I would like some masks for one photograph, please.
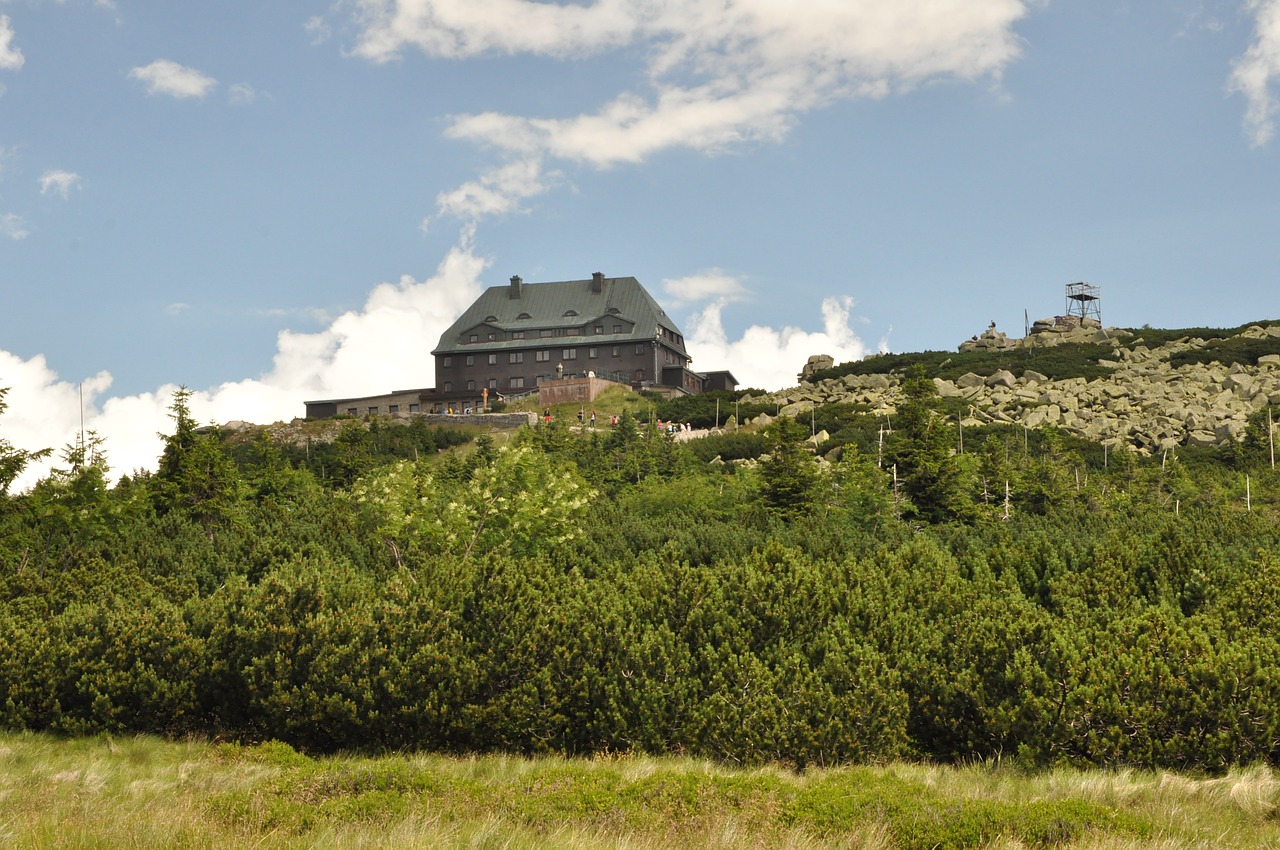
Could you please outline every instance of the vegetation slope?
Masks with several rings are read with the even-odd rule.
[[[673,754],[744,765],[829,766],[902,760],[961,763],[1000,758],[1026,766],[1134,766],[1220,773],[1237,765],[1276,764],[1280,727],[1280,522],[1280,486],[1261,414],[1240,444],[1148,459],[1106,453],[1050,430],[966,429],[962,452],[923,364],[912,364],[891,435],[854,409],[820,409],[803,425],[784,417],[760,431],[734,430],[683,443],[656,427],[656,420],[691,419],[689,405],[745,406],[732,394],[668,403],[648,398],[613,427],[582,430],[571,413],[509,435],[480,436],[413,423],[350,421],[324,446],[236,440],[197,428],[179,391],[159,468],[108,484],[107,449],[92,434],[63,450],[61,467],[24,494],[6,491],[31,454],[0,444],[0,726],[71,735],[143,733],[249,742],[275,740],[312,755],[342,751],[590,755],[606,753]],[[819,426],[834,437],[816,450],[805,439]]]

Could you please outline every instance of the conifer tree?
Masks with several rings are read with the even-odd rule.
[[[956,444],[951,429],[939,411],[939,400],[935,386],[922,365],[916,364],[904,378],[902,384],[903,399],[898,405],[894,428],[886,447],[886,460],[897,467],[897,477],[905,494],[919,517],[931,522],[945,521],[962,517],[972,513],[972,502],[962,490],[963,473],[952,454],[952,447]]]
[[[768,426],[768,434],[772,442],[769,458],[761,464],[760,469],[764,482],[764,500],[770,509],[787,516],[794,516],[807,512],[817,500],[817,470],[813,456],[805,447],[805,430],[800,423],[788,417],[780,417]]]

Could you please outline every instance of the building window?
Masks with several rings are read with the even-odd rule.
[[[473,380],[468,380],[466,389],[469,391],[474,391],[476,388],[476,382]]]
[[[536,362],[549,362],[550,358],[550,351],[542,351],[536,351]]]
[[[543,329],[539,331],[539,336],[542,338],[547,338],[552,337],[553,333],[551,329]]]
[[[399,413],[399,405],[393,404],[389,406],[389,413],[394,414]]]
[[[511,389],[522,389],[525,385],[525,379],[522,377],[511,377],[509,385]]]
[[[488,365],[497,365],[498,359],[498,354],[488,354]]]
[[[498,386],[498,381],[495,377],[488,380],[488,388],[496,390]]]
[[[443,367],[450,367],[452,364],[452,360],[451,356],[446,356],[442,358],[441,363]]]
[[[452,391],[452,382],[446,381],[443,385],[443,391],[447,393]]]
[[[638,356],[644,354],[644,343],[637,343],[635,352]]]
[[[620,346],[613,346],[612,351],[612,357],[620,357]]]
[[[474,366],[474,355],[467,355],[465,358],[465,366]]]
[[[494,333],[488,333],[487,335],[487,339],[491,341],[497,340],[496,339],[496,334]]]
[[[525,339],[525,331],[513,331],[511,335],[511,339]]]
[[[588,348],[588,356],[591,360],[597,358],[598,354],[598,349],[594,347]]]
[[[620,324],[615,324],[613,327],[613,333],[617,334],[623,332],[623,326]]]
[[[416,403],[411,403],[409,406],[409,413],[416,413],[420,412],[420,405]]]
[[[476,334],[470,334],[469,337],[469,341],[473,343],[474,343],[478,341],[478,335]]]
[[[604,334],[604,328],[601,324],[594,327],[594,332],[597,334]]]
[[[567,349],[562,349],[562,360],[572,360],[576,359],[576,349],[572,348]]]
[[[358,415],[358,408],[351,407],[347,409],[347,413],[353,416]]]
[[[524,362],[524,352],[512,352],[509,356],[509,363],[514,364],[519,364]]]

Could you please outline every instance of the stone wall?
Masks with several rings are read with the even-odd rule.
[[[521,412],[505,413],[467,414],[424,414],[420,417],[432,426],[453,427],[466,425],[473,426],[484,426],[499,430],[508,430],[536,423],[537,415],[531,412]]]
[[[544,406],[551,406],[570,403],[587,404],[594,402],[605,390],[617,384],[597,377],[578,377],[543,382],[539,387],[539,403]]]

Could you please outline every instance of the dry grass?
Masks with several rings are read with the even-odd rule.
[[[1051,847],[1107,850],[1280,847],[1275,807],[1280,797],[1280,778],[1267,767],[1239,769],[1217,778],[1196,778],[1165,773],[1057,770],[1030,774],[989,764],[956,768],[907,764],[794,773],[774,766],[747,771],[689,759],[612,756],[588,760],[432,756],[304,758],[283,745],[247,747],[165,742],[150,738],[61,740],[32,734],[0,735],[0,847],[11,848],[446,848],[667,850],[761,848],[885,850],[936,846],[999,850]]]

